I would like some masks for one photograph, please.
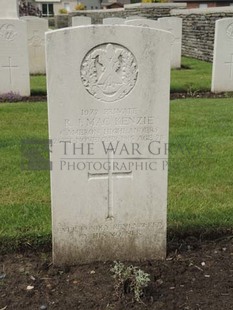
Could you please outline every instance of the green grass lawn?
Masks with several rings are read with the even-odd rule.
[[[1,168],[0,181],[0,237],[0,242],[7,240],[6,246],[9,244],[17,245],[17,240],[23,239],[26,240],[29,238],[30,242],[36,237],[37,243],[41,236],[44,241],[50,234],[50,218],[49,171],[41,172],[21,171],[21,139],[26,139],[47,138],[48,134],[47,117],[47,108],[45,103],[29,103],[25,104],[17,103],[15,104],[0,104],[0,128],[1,132],[0,139],[0,164]]]
[[[200,231],[204,232],[219,229],[232,229],[233,225],[233,171],[231,168],[233,157],[233,99],[187,99],[185,100],[178,100],[171,103],[170,132],[170,159],[169,182],[169,227],[176,231]]]
[[[170,129],[170,157],[169,180],[168,223],[170,232],[179,233],[209,232],[215,230],[233,229],[233,172],[232,168],[233,152],[233,100],[229,98],[223,99],[196,99],[176,100],[171,102]],[[47,138],[47,108],[46,103],[14,103],[14,104],[0,104],[0,172],[0,245],[8,247],[17,245],[20,240],[26,242],[36,244],[50,240],[51,231],[49,171],[21,171],[21,139]]]
[[[172,70],[171,75],[171,93],[180,92],[187,92],[191,94],[197,91],[210,91],[211,85],[211,80],[212,64],[202,61],[186,57],[182,57],[182,64],[183,68],[178,70]],[[32,95],[46,95],[46,76],[31,76],[31,91]]]
[[[171,93],[180,92],[187,92],[191,94],[197,92],[206,91],[210,91],[211,87],[212,64],[207,62],[185,57],[182,57],[182,69],[178,70],[172,70],[171,75]]]
[[[31,95],[35,96],[40,95],[45,95],[47,94],[46,85],[46,76],[44,75],[34,75],[30,77]]]

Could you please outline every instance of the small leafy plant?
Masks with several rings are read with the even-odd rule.
[[[85,5],[83,3],[79,2],[75,7],[75,10],[85,10]]]
[[[22,98],[20,94],[16,93],[11,91],[11,92],[3,94],[0,97],[0,102],[15,102],[22,101]]]
[[[42,11],[37,8],[34,4],[29,2],[30,1],[23,0],[19,0],[19,15],[22,16],[35,16],[42,17]]]
[[[187,90],[187,94],[191,97],[196,97],[196,96],[198,92],[198,90],[195,90],[192,85],[189,85],[188,89]]]
[[[114,261],[114,266],[109,270],[113,273],[113,277],[115,280],[115,291],[116,295],[120,300],[125,294],[129,293],[133,293],[134,297],[134,301],[141,302],[141,298],[143,295],[143,289],[148,286],[148,284],[150,281],[149,274],[146,273],[137,267],[130,265],[131,266],[126,266],[122,263],[120,262]]]
[[[67,14],[68,13],[67,9],[63,8],[59,10],[59,13],[62,14]]]

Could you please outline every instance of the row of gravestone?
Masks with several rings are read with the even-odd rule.
[[[0,90],[1,95],[10,91],[26,96],[30,94],[29,78],[28,73],[28,65],[30,74],[45,74],[46,70],[45,65],[45,57],[44,36],[48,29],[48,20],[32,17],[24,17],[20,20],[26,21],[27,25],[27,32],[24,25],[18,20],[17,7],[15,6],[16,0],[3,0],[8,2],[3,15],[3,9],[0,18],[0,37],[3,43],[0,50],[1,56],[1,74],[2,86]],[[232,33],[232,23],[231,19],[223,19],[216,22],[215,42],[213,68],[212,81],[212,92],[232,91],[233,70]],[[126,19],[120,18],[107,18],[103,20],[103,25],[122,25],[122,24],[147,27],[166,30],[171,32],[173,36],[172,45],[171,68],[179,68],[181,63],[182,20],[178,18],[161,18],[156,21],[143,18],[139,16],[133,16]],[[88,17],[72,17],[72,26],[91,25],[91,18]],[[26,32],[28,43],[28,51],[26,51],[25,40]],[[29,58],[29,65],[27,63]]]
[[[46,74],[45,61],[45,49],[44,38],[45,34],[48,30],[48,21],[44,19],[29,16],[19,19],[16,10],[14,16],[11,12],[10,16],[14,18],[9,18],[9,11],[5,16],[5,18],[0,18],[0,36],[3,42],[0,53],[2,55],[1,78],[3,82],[0,91],[1,94],[5,94],[11,92],[17,93],[24,96],[28,96],[30,93],[29,74]],[[171,60],[172,58],[171,64],[172,68],[179,68],[181,64],[181,48],[182,26],[182,20],[178,18],[164,18],[156,21],[138,18],[140,19],[128,20],[126,24],[131,25],[148,27],[167,30],[172,32],[174,36]],[[105,24],[116,24],[116,19],[103,20]],[[88,18],[80,18],[79,24],[81,23],[87,24]],[[10,8],[10,2],[8,2],[8,6],[5,8]],[[28,42],[28,48],[25,42],[26,38]],[[120,22],[118,18],[118,23]]]
[[[142,27],[126,24],[82,26],[54,31],[46,35],[47,55],[47,75],[49,118],[49,135],[53,145],[50,158],[52,163],[51,178],[53,249],[53,259],[55,264],[69,264],[111,260],[131,260],[160,259],[166,257],[166,247],[167,177],[169,118],[170,65],[172,44],[174,37],[170,32],[159,29],[152,29],[150,21],[138,19]],[[227,36],[232,37],[232,29],[227,25]]]
[[[138,19],[140,28],[134,19],[127,24],[102,25],[93,25],[73,27],[52,32],[46,35],[47,53],[47,73],[49,120],[49,135],[53,145],[50,158],[52,163],[51,173],[53,249],[53,259],[55,264],[69,264],[111,260],[144,260],[165,258],[167,226],[166,220],[167,206],[167,177],[169,118],[170,66],[172,44],[174,37],[170,32],[152,28],[152,21]],[[232,20],[222,20],[217,23],[216,40],[222,39],[222,54],[217,49],[216,56],[224,58],[226,52],[232,56]],[[225,60],[224,69],[232,68],[231,61]],[[224,25],[224,32],[219,29]]]
[[[233,91],[233,18],[224,18],[216,21],[215,33],[213,67],[211,88],[212,92],[216,92]],[[181,64],[182,31],[182,19],[173,17],[161,18],[157,20],[151,20],[137,16],[130,16],[125,19],[116,17],[108,18],[103,19],[103,25],[117,25],[124,24],[128,25],[150,27],[150,28],[161,29],[171,32],[173,36],[171,56],[171,68],[180,68]],[[72,26],[89,25],[91,24],[91,18],[83,16],[79,17],[72,17]]]
[[[212,92],[216,92],[233,91],[233,18],[225,18],[217,21],[216,22],[214,46],[214,53],[211,88]],[[140,17],[141,16],[130,16],[125,19],[115,17],[103,19],[103,25],[121,25],[123,24],[135,26],[141,26],[165,30],[171,32],[173,36],[171,56],[171,68],[180,68],[181,64],[182,31],[182,19],[171,17],[160,18],[156,21]],[[91,18],[83,16],[79,17],[72,17],[72,26],[89,25],[91,24]]]
[[[170,66],[172,43],[175,39],[170,32],[145,26],[147,21],[143,20],[143,27],[125,25],[99,25],[74,27],[48,32],[46,36],[46,63],[48,92],[49,136],[52,142],[52,149],[50,157],[52,163],[51,178],[53,249],[54,263],[60,264],[101,260],[131,260],[165,258],[166,251],[167,176],[169,117]],[[1,72],[7,69],[10,75],[5,80],[10,79],[12,85],[24,75],[29,79],[26,58],[27,54],[26,23],[12,17],[0,20],[1,60],[8,61],[7,66],[1,64]],[[231,42],[232,32],[231,24],[227,24],[226,34]],[[4,83],[3,74],[0,83]],[[227,60],[225,66],[229,67]]]
[[[11,12],[9,20],[9,13],[4,16],[6,17],[0,19],[0,36],[3,42],[0,52],[2,60],[1,73],[2,86],[0,89],[0,94],[5,94],[11,92],[17,93],[24,96],[30,95],[29,73],[35,75],[46,73],[45,62],[45,51],[44,38],[45,34],[48,30],[48,21],[44,19],[29,16],[19,19],[16,10],[14,16]],[[150,27],[167,30],[172,32],[174,36],[172,53],[171,58],[171,66],[174,68],[179,68],[181,64],[181,48],[182,26],[182,20],[178,18],[165,18],[158,21],[143,19],[138,19],[126,22],[126,24],[130,25]],[[116,19],[110,19],[108,20],[104,20],[104,23],[116,23]],[[87,18],[81,18],[80,21],[87,25]],[[25,42],[26,38],[28,42],[28,48]],[[6,9],[10,7],[9,1]]]

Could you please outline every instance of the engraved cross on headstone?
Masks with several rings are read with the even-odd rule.
[[[111,219],[114,217],[113,214],[113,187],[113,179],[128,178],[132,178],[132,171],[122,172],[114,172],[113,169],[113,159],[112,152],[108,152],[108,172],[106,173],[88,173],[88,180],[108,179],[108,208],[107,219]]]
[[[12,65],[12,60],[10,56],[8,60],[9,60],[9,61],[8,65],[4,65],[1,67],[9,70],[10,84],[11,86],[12,84],[12,69],[15,69],[19,67],[15,65]]]
[[[233,54],[231,54],[231,58],[229,62],[225,62],[226,65],[230,65],[230,79],[232,79],[233,77]]]

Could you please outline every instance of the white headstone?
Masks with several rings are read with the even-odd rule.
[[[171,33],[147,28],[131,27],[123,25],[109,27],[98,25],[65,29],[46,34],[47,52],[48,95],[50,139],[54,142],[51,157],[53,167],[51,174],[53,236],[53,258],[55,264],[113,260],[130,260],[164,258],[166,254],[167,164],[166,146],[168,141],[169,119],[170,64],[168,60],[170,56]]]
[[[46,72],[45,59],[45,32],[49,31],[48,26],[48,20],[41,18],[29,16],[26,16],[21,18],[22,20],[26,21],[27,25],[27,36],[28,40],[29,58],[29,65],[30,73],[33,74],[45,74]]]
[[[225,18],[216,21],[215,26],[214,54],[213,60],[212,79],[212,85],[211,89],[213,93],[214,92],[233,91],[233,18]]]
[[[18,19],[18,0],[1,0],[0,5],[1,5],[0,14],[0,19]]]
[[[158,21],[153,20],[149,19],[137,19],[133,20],[126,20],[125,23],[127,25],[137,26],[153,28],[158,29],[160,29],[160,25]]]
[[[162,29],[171,32],[173,36],[172,44],[171,57],[171,68],[180,68],[181,66],[181,59],[182,39],[182,18],[172,17],[165,17],[163,18],[159,18],[158,20],[160,24],[160,29]]]
[[[125,20],[124,18],[113,17],[111,18],[104,18],[103,20],[103,24],[106,25],[115,25],[124,24]]]
[[[72,26],[76,26],[91,25],[92,22],[91,17],[83,16],[76,16],[72,17]]]
[[[141,19],[145,19],[147,18],[137,15],[134,15],[126,17],[126,20],[130,20]]]
[[[16,93],[22,96],[30,96],[29,66],[28,58],[27,39],[27,26],[24,21],[20,21],[16,19],[0,19],[0,94],[6,94],[11,92]]]

